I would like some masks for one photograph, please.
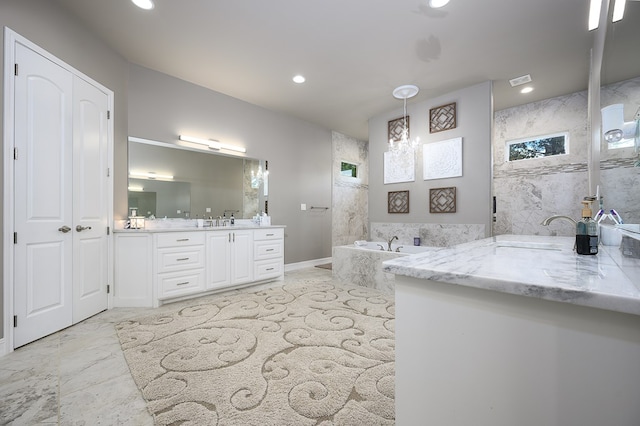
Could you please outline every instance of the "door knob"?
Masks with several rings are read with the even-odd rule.
[[[63,232],[61,233],[66,233],[70,231],[71,229],[71,228],[65,225],[63,226],[59,228],[58,227],[58,231]]]
[[[91,226],[84,227],[80,225],[77,225],[76,227],[76,231],[78,232],[82,232],[80,231],[91,229]]]

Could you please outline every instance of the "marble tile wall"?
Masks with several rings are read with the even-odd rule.
[[[333,247],[332,258],[332,268],[333,278],[340,282],[376,289],[386,294],[395,295],[395,274],[387,273],[382,271],[382,262],[402,256],[408,256],[408,254],[383,251],[367,250],[346,246]]]
[[[332,246],[338,246],[352,243],[357,240],[368,240],[368,188],[369,168],[368,143],[361,141],[333,131],[332,136],[333,149],[332,170],[333,189],[332,200]],[[340,166],[343,161],[358,165],[358,178],[345,177],[340,174]]]
[[[387,241],[394,236],[398,236],[397,244],[406,245],[414,245],[414,237],[420,237],[421,246],[446,247],[479,239],[485,238],[485,224],[449,224],[427,223],[376,223],[374,222],[370,224],[371,228],[369,241]]]
[[[557,221],[546,227],[539,224],[548,216],[559,214],[579,219],[581,210],[580,201],[589,194],[588,179],[588,148],[590,137],[587,122],[587,91],[562,96],[495,112],[493,148],[494,163],[493,176],[493,193],[496,198],[497,210],[493,227],[493,235],[508,234],[556,235],[571,236],[576,232],[569,222]],[[640,220],[640,198],[637,188],[640,188],[640,168],[632,167],[636,156],[632,148],[609,150],[603,145],[601,168],[601,183],[606,208],[616,208],[627,222]],[[569,154],[545,158],[507,162],[505,151],[506,141],[561,132],[569,132]],[[629,120],[640,103],[640,78],[602,87],[602,105],[625,102],[625,119]]]

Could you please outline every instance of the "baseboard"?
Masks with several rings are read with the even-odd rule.
[[[332,257],[328,257],[326,258],[316,259],[307,261],[299,262],[295,263],[285,264],[285,272],[287,272],[302,269],[324,264],[332,262]]]

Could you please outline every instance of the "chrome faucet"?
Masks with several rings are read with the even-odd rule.
[[[541,222],[541,225],[546,226],[548,226],[553,220],[558,219],[564,219],[570,221],[574,226],[578,223],[572,218],[567,216],[561,215],[554,215],[547,218]]]
[[[398,240],[398,237],[397,236],[393,236],[388,242],[388,251],[390,252],[392,251],[391,246],[391,245],[394,240]]]

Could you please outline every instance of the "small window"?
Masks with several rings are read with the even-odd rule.
[[[538,137],[507,141],[507,161],[514,161],[518,160],[539,158],[560,155],[568,154],[568,133],[560,133],[556,134],[546,135]]]
[[[347,177],[351,177],[356,178],[357,176],[357,165],[352,163],[345,162],[341,162],[341,176]]]

